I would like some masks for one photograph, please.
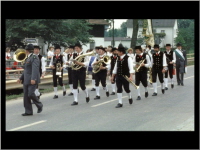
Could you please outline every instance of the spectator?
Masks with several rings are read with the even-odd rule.
[[[127,51],[127,55],[133,59],[135,58],[135,55],[133,53],[133,49],[131,48],[130,47]]]
[[[49,60],[52,60],[50,59],[54,56],[53,49],[54,51],[54,47],[52,46],[51,46],[50,45],[49,50],[47,55]]]
[[[6,49],[6,57],[5,55],[6,59],[7,60],[11,59],[10,48],[8,46]]]
[[[111,57],[113,55],[111,51],[112,50],[112,46],[108,46],[107,50],[106,48],[107,54],[107,55]]]

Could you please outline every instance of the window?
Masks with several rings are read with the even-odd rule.
[[[156,33],[156,29],[153,29],[153,32]]]
[[[90,49],[94,49],[95,47],[95,42],[90,42]]]
[[[161,33],[165,33],[165,30],[161,30]]]

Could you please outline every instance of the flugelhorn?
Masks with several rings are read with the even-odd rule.
[[[98,73],[100,70],[100,68],[103,62],[104,63],[107,65],[110,64],[111,60],[109,56],[105,55],[104,57],[100,59],[96,65],[93,65],[93,71],[91,72],[96,73]]]
[[[125,75],[123,77],[130,83],[137,89],[140,87],[138,86]]]

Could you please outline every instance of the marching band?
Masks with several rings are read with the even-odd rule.
[[[66,95],[65,85],[63,83],[63,68],[68,69],[68,83],[70,88],[70,92],[68,96],[74,96],[74,100],[71,106],[78,105],[78,82],[80,87],[85,94],[87,104],[90,100],[88,89],[85,84],[86,78],[86,71],[90,71],[92,75],[92,91],[96,91],[96,96],[94,100],[100,100],[100,81],[107,97],[110,95],[116,95],[118,100],[117,108],[123,107],[122,97],[123,89],[128,95],[129,104],[133,104],[133,97],[129,88],[129,84],[133,85],[137,90],[137,100],[141,100],[140,88],[139,86],[141,82],[145,90],[145,98],[149,96],[148,89],[148,82],[153,84],[154,92],[152,96],[157,96],[157,75],[161,85],[161,90],[163,94],[168,90],[168,74],[171,82],[171,88],[174,88],[173,76],[175,67],[177,72],[177,83],[183,85],[183,75],[185,72],[184,68],[187,64],[185,51],[181,49],[181,45],[177,43],[177,49],[173,51],[170,44],[166,44],[166,51],[161,52],[159,46],[155,43],[153,53],[151,51],[151,47],[149,44],[145,52],[144,52],[141,46],[135,46],[135,54],[131,54],[132,49],[128,49],[128,53],[123,45],[119,44],[118,48],[109,46],[106,52],[106,47],[96,46],[94,50],[84,53],[82,49],[81,43],[77,43],[73,46],[69,46],[66,55],[61,55],[61,47],[58,45],[49,49],[55,48],[55,55],[49,54],[48,58],[51,59],[49,66],[52,70],[53,75],[54,99],[58,99],[57,88],[57,81],[63,89],[63,96]],[[38,112],[41,112],[43,106],[39,100],[41,95],[38,89],[38,81],[35,81],[36,85],[30,89],[35,91],[29,92],[31,97],[28,96],[25,90],[26,95],[24,97],[25,112],[24,116],[32,114],[32,109],[30,106],[30,100],[31,98],[38,108]],[[44,77],[46,71],[44,58],[39,54],[40,46],[34,46],[34,60],[38,62],[30,65],[39,65],[33,68],[39,68],[38,72],[40,77]],[[29,44],[26,48],[26,54],[33,55],[28,51],[33,49],[33,45]],[[106,82],[107,76],[109,77],[112,89],[110,94],[108,86]],[[19,84],[24,78],[25,74],[23,74],[18,81]],[[28,65],[26,61],[24,73],[26,72]],[[24,89],[27,90],[27,85],[24,84]],[[36,60],[35,57],[39,57]]]

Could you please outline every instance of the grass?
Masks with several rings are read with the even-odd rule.
[[[23,97],[23,93],[22,93],[18,95],[9,95],[7,96],[6,94],[6,100],[10,100],[18,98]],[[47,88],[39,91],[42,93],[48,93],[53,92],[53,87],[49,88]],[[58,84],[58,90],[62,90],[62,86],[61,88]],[[69,87],[68,83],[66,86],[65,84],[65,88],[68,89]],[[87,81],[86,79],[86,85],[90,84],[89,83],[88,79]]]

